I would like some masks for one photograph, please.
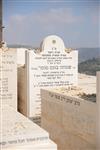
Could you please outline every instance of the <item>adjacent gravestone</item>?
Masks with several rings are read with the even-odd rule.
[[[19,99],[19,105],[20,103],[22,107],[22,103],[26,104],[25,108],[21,109],[22,111],[21,111],[23,114],[23,110],[26,108],[26,111],[25,110],[24,113],[26,116],[31,117],[36,120],[39,116],[40,117],[41,112],[41,108],[40,89],[43,88],[67,86],[77,85],[77,77],[78,57],[78,51],[76,50],[69,51],[65,52],[65,46],[63,40],[57,36],[49,36],[45,38],[41,44],[40,51],[36,51],[36,54],[33,50],[27,51],[26,50],[26,55],[25,72],[23,72],[25,70],[21,68],[22,70],[23,73],[20,71],[19,82],[19,87],[20,87],[19,91],[21,92],[22,87],[26,87],[26,90],[24,90],[24,96],[26,93],[26,100],[20,96]],[[20,80],[21,73],[22,74],[26,74],[25,75],[23,79],[24,79],[24,81]],[[25,112],[26,112],[27,112],[26,115]]]
[[[99,150],[100,148],[100,71],[98,71],[97,74],[97,150]]]
[[[3,104],[8,104],[17,110],[17,58],[16,49],[11,49],[11,48],[9,49],[5,47],[6,48],[1,48],[0,51],[0,103]]]
[[[58,88],[54,89],[43,89],[41,90],[42,108],[42,121],[41,126],[50,133],[50,135],[51,139],[55,141],[57,143],[58,147],[58,149],[65,150],[63,149],[74,150],[78,149],[81,150],[81,149],[88,150],[96,150],[96,110],[97,104],[94,102],[93,102],[80,98],[80,95],[84,92],[83,90],[71,88],[72,89],[64,88]]]
[[[17,64],[18,66],[22,66],[25,65],[25,51],[29,50],[25,48],[17,48]]]
[[[13,109],[14,108],[7,106],[9,105],[2,105],[2,107],[0,107],[0,113],[2,113],[2,119],[0,119],[0,133],[2,138],[0,138],[0,148],[3,150],[38,150],[42,150],[40,149],[47,150],[57,150],[57,148],[56,144],[52,142],[49,138],[49,134],[44,130],[31,121],[27,118],[18,112]]]

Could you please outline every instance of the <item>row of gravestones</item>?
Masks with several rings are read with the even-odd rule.
[[[11,113],[11,107],[7,108],[4,104],[8,104],[14,108],[16,110],[17,110],[18,106],[20,110],[20,106],[24,108],[24,112],[26,109],[26,111],[25,115],[29,117],[30,117],[30,113],[28,113],[28,110],[33,112],[34,107],[32,105],[30,109],[29,105],[30,101],[28,101],[29,97],[32,96],[31,93],[27,94],[29,89],[28,89],[30,82],[33,82],[33,77],[35,76],[29,76],[31,68],[32,67],[34,66],[32,59],[32,57],[34,61],[35,59],[34,57],[30,55],[31,60],[31,62],[29,63],[30,60],[26,60],[28,59],[28,53],[30,54],[31,51],[27,51],[26,54],[24,73],[23,76],[21,71],[21,76],[19,76],[19,72],[18,71],[19,81],[19,86],[18,90],[19,90],[18,94],[19,96],[21,92],[23,96],[21,97],[25,96],[22,102],[20,98],[19,99],[19,105],[17,105],[17,50],[16,49],[6,48],[1,48],[0,51],[0,103],[1,109],[3,105],[5,110],[9,111],[7,112],[2,114],[3,116],[6,115],[6,117],[3,118],[5,123],[3,127],[10,133],[12,134],[12,138],[9,138],[11,137],[7,135],[8,136],[6,138],[2,137],[5,138],[2,140],[9,140],[8,143],[13,143],[13,139],[14,141],[16,135],[14,135],[14,137],[12,132],[9,132],[11,126],[11,130],[16,122],[16,118],[18,126],[20,125],[20,122],[18,123],[18,121],[21,121],[22,121],[19,115],[18,118],[16,117],[17,113],[16,111]],[[44,65],[44,66],[47,64],[43,63],[44,57],[44,55],[49,55],[44,53],[41,57],[41,60],[43,56],[43,58],[42,62],[37,61],[36,63],[36,68],[41,67],[41,63],[45,64]],[[57,61],[57,63],[60,56],[60,54],[59,54],[54,53],[54,56],[47,57],[48,60],[52,58],[50,57],[55,57]],[[40,91],[41,90],[39,90],[41,86],[39,86],[39,88],[33,96],[32,102],[33,101],[34,101],[35,96],[34,96],[36,94],[38,94],[39,96]],[[55,145],[52,142],[50,146],[54,146],[54,148],[52,148],[56,150],[56,145]],[[33,88],[33,93],[35,90],[35,88],[33,86],[29,88]],[[50,77],[52,73],[54,75],[56,74],[53,72],[51,72]],[[20,80],[23,81],[22,84],[20,84]],[[39,103],[35,103],[35,105],[40,105]],[[32,55],[34,55],[33,49],[32,51]],[[53,67],[55,68],[55,66],[53,63],[52,66]],[[37,117],[35,113],[33,117]],[[24,106],[24,104],[26,101],[26,106]],[[27,122],[24,118],[26,125],[27,123]],[[17,128],[17,132],[15,131],[17,135],[18,130]],[[46,80],[46,76],[45,78],[42,80]],[[39,99],[36,101],[40,101],[40,97]],[[40,113],[39,113],[38,117],[40,117]],[[23,90],[24,91],[23,94],[22,91],[20,90]],[[61,65],[63,66],[62,67],[67,67],[65,66]],[[8,124],[9,120],[10,119],[10,123],[9,122]],[[61,68],[58,70],[60,71]],[[37,75],[36,78],[34,79],[37,79]],[[20,68],[18,69],[19,71],[20,69]],[[43,69],[40,70],[43,71]],[[52,70],[56,71],[55,70],[55,69]],[[43,74],[45,74],[44,71]],[[20,89],[20,85],[21,87],[21,89]],[[9,118],[9,114],[10,116],[10,118]],[[19,118],[21,120],[18,120]],[[29,128],[29,127],[30,126],[26,127]],[[5,135],[3,135],[3,136],[7,136]],[[48,136],[45,137],[48,138]],[[1,145],[2,143],[2,142],[0,143]],[[45,147],[44,145],[43,149]],[[38,56],[41,54],[37,55]],[[37,73],[36,76],[38,73],[37,71]],[[28,109],[25,108],[27,107]],[[6,118],[7,117],[8,115],[8,118]],[[58,52],[60,53],[60,51]],[[58,63],[56,65],[57,66]],[[26,79],[27,77],[27,81]],[[29,80],[29,84],[28,82]],[[37,84],[36,82],[35,84]],[[27,100],[26,98],[27,96]],[[40,112],[40,110],[38,111]],[[15,117],[14,115],[15,113]],[[12,117],[12,121],[11,119]],[[22,126],[24,126],[23,124]],[[48,146],[50,145],[46,145]],[[55,40],[55,37],[54,38]],[[46,60],[46,57],[45,58]],[[62,57],[61,58],[62,60]],[[38,66],[37,64],[38,63]],[[50,69],[51,71],[51,68]],[[42,75],[41,76],[42,78]],[[26,80],[23,80],[24,79]],[[38,83],[38,80],[37,81]],[[23,114],[23,111],[22,112]],[[33,135],[34,137],[34,134]],[[42,136],[43,138],[43,135]]]
[[[8,103],[16,109],[19,107],[20,112],[27,116],[37,120],[41,115],[41,108],[40,89],[42,88],[59,87],[64,86],[68,86],[77,85],[77,79],[78,57],[78,51],[76,50],[64,52],[66,51],[64,43],[61,38],[60,38],[56,36],[48,36],[42,42],[40,47],[40,51],[29,50],[23,49],[19,49],[17,54],[16,49],[7,49],[1,53],[0,62],[1,60],[0,72],[2,73],[0,82],[1,86],[0,87],[1,87],[0,92],[1,90],[0,98],[2,99],[2,103]],[[18,67],[18,97],[19,101],[18,102],[18,107],[17,104],[17,62],[23,64],[23,60],[25,62],[25,66],[23,67]],[[26,54],[23,53],[25,52]]]
[[[34,51],[36,50],[29,50],[23,49],[23,54],[21,51],[17,53],[17,51],[22,50],[20,49],[7,49],[7,48],[0,52],[0,94],[1,104],[4,103],[8,104],[17,110],[17,107],[21,113],[28,117],[33,119],[35,122],[40,123],[41,111],[41,104],[40,89],[42,89],[56,87],[77,85],[78,69],[78,52],[77,50],[69,51],[66,50],[63,42],[59,37],[55,36],[50,36],[46,38],[45,38],[41,44],[40,50]],[[17,89],[17,63],[22,65],[25,64],[24,66],[18,66],[18,90]],[[18,104],[17,101],[17,94],[18,96]],[[19,58],[18,60],[16,59]]]
[[[67,86],[77,85],[77,80],[78,52],[76,51],[71,51],[70,53],[66,53],[65,51],[65,47],[63,42],[59,37],[55,36],[49,36],[51,37],[47,37],[42,43],[41,46],[40,51],[28,50],[24,49],[17,49],[9,48],[5,47],[0,49],[0,104],[1,108],[6,104],[7,104],[12,107],[16,110],[19,109],[20,112],[26,116],[33,119],[36,123],[40,124],[41,110],[41,105],[40,90],[41,88],[45,88]],[[14,120],[13,115],[9,114],[12,116],[12,122],[10,121],[13,125],[14,124]],[[4,126],[9,131],[10,130],[9,126],[8,127],[7,124]],[[25,62],[25,66],[24,67],[20,66],[20,64],[24,65],[23,61]],[[4,118],[4,123],[5,121],[8,118]],[[9,139],[7,134],[7,139],[5,140],[9,140]],[[22,52],[17,52],[20,50],[22,50]],[[10,113],[10,106],[8,112]],[[56,150],[56,147],[53,143],[52,146],[54,145]],[[6,110],[6,107],[3,108]],[[18,81],[18,86],[17,84]],[[9,125],[8,121],[7,122]],[[13,137],[14,139],[14,134]],[[18,70],[17,69],[18,66]]]

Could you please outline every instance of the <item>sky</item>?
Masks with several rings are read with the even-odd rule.
[[[3,0],[3,23],[5,27],[4,32],[4,39],[7,43],[8,44],[15,44],[28,45],[36,47],[38,46],[39,47],[41,42],[46,36],[51,35],[56,35],[60,36],[63,40],[65,44],[66,47],[72,47],[76,48],[81,47],[100,47],[100,15],[100,1],[98,0]]]

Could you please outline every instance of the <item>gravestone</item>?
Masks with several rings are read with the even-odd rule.
[[[25,72],[23,74],[25,73],[24,80],[24,81],[21,80],[19,81],[20,91],[25,85],[27,89],[24,92],[25,95],[26,93],[26,100],[20,97],[19,98],[19,103],[25,103],[26,105],[26,107],[25,107],[27,110],[23,112],[28,112],[24,115],[26,115],[31,118],[32,117],[36,122],[41,115],[41,106],[40,89],[43,88],[55,87],[68,86],[77,85],[77,76],[78,58],[78,54],[77,50],[72,50],[70,51],[66,49],[63,41],[60,37],[56,36],[49,36],[45,38],[41,44],[40,49],[41,50],[35,51],[31,50],[27,51],[26,52]],[[21,75],[21,74],[20,74],[19,79]],[[21,69],[23,70],[22,72],[25,70]],[[26,85],[25,84],[26,81]]]
[[[89,150],[96,150],[96,110],[97,104],[94,102],[90,102],[92,101],[85,100],[79,97],[82,91],[77,89],[75,90],[68,89],[64,88],[62,91],[62,88],[54,89],[43,89],[41,90],[42,108],[42,117],[41,126],[50,133],[50,135],[51,139],[55,141],[57,143],[58,147],[58,149],[66,149],[77,150],[75,149],[82,150],[80,149]]]
[[[8,104],[17,110],[17,56],[16,49],[8,48],[4,47],[0,49],[0,103],[3,104]]]
[[[2,119],[0,119],[0,134],[2,138],[0,138],[0,148],[3,150],[23,150],[21,149],[28,150],[42,150],[40,149],[48,150],[57,150],[57,148],[56,144],[52,142],[49,138],[49,134],[43,129],[38,126],[27,118],[18,112],[13,109],[14,108],[7,106],[9,105],[0,105],[0,113],[2,113]]]

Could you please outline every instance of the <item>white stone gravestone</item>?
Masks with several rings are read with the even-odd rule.
[[[7,104],[8,104],[17,110],[17,54],[16,49],[10,48],[8,48],[4,47],[6,48],[1,48],[0,51],[0,103]]]
[[[53,150],[57,150],[57,146],[49,139],[49,135],[46,131],[41,128],[24,116],[18,112],[13,109],[14,108],[7,106],[9,105],[0,105],[0,113],[2,113],[2,116],[0,120],[0,148],[3,150],[23,150],[21,149],[28,150],[39,150],[44,149],[44,150],[48,149]]]
[[[19,83],[20,89],[20,91],[24,85],[25,87],[25,81],[26,83],[26,88],[27,88],[24,92],[26,95],[26,101],[25,98],[23,102],[23,98],[19,97],[19,103],[26,103],[26,107],[25,107],[27,110],[23,112],[27,112],[25,115],[34,119],[40,117],[41,113],[41,108],[40,89],[43,88],[55,87],[68,86],[77,85],[77,80],[78,56],[78,52],[77,50],[73,50],[69,52],[65,52],[65,46],[63,41],[60,37],[56,36],[49,36],[45,38],[41,44],[40,48],[40,52],[35,53],[33,50],[27,51],[26,52],[25,74],[24,81],[21,80]],[[20,78],[21,74],[19,77]],[[21,85],[20,83],[21,81]]]

